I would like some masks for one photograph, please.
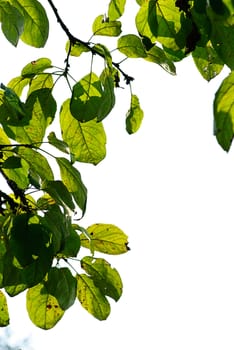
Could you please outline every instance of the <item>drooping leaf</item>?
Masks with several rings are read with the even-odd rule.
[[[60,306],[58,300],[52,295],[48,291],[46,287],[43,283],[41,283],[33,287],[28,290],[26,297],[27,304],[26,305],[29,316],[32,322],[38,327],[44,329],[49,329],[53,328],[56,324],[62,317],[64,314],[64,310]]]
[[[94,35],[109,36],[117,37],[118,36],[121,34],[121,22],[119,21],[112,21],[102,15],[100,15],[94,20],[92,28],[93,32]]]
[[[192,54],[194,62],[195,62],[196,66],[203,78],[209,81],[217,76],[221,71],[224,65],[223,62],[217,54],[215,50],[213,48],[210,42],[209,41],[205,47],[196,47]]]
[[[151,62],[155,63],[161,66],[164,70],[173,75],[177,74],[176,73],[176,68],[172,60],[169,59],[166,55],[164,51],[160,48],[156,46],[154,46],[148,50],[147,53],[147,57],[145,57],[145,60]]]
[[[108,17],[110,21],[114,21],[121,17],[123,15],[125,7],[126,1],[127,0],[111,0],[109,4],[108,11]]]
[[[106,297],[102,294],[101,290],[97,287],[95,285],[93,279],[88,276],[84,274],[79,274],[81,275],[77,275],[77,297],[83,307],[92,315],[99,320],[106,320],[110,313],[110,305]]]
[[[133,134],[133,133],[137,132],[141,125],[143,118],[144,114],[143,111],[140,106],[139,100],[137,96],[132,94],[131,97],[131,103],[130,108],[127,113],[126,120],[126,129],[129,134]]]
[[[114,225],[110,224],[95,224],[87,228],[87,231],[92,238],[92,248],[96,251],[103,252],[101,253],[116,255],[125,253],[129,250],[128,245],[128,238],[124,232]],[[90,249],[91,244],[89,239],[83,233],[80,235],[81,241],[81,246],[85,247]]]
[[[71,210],[75,210],[75,206],[73,202],[72,197],[70,193],[67,188],[62,181],[57,180],[55,181],[48,181],[44,183],[43,190],[50,194],[50,195],[55,201],[58,205],[61,205],[67,212],[67,207]]]
[[[49,294],[55,297],[59,304],[59,305],[64,311],[71,307],[75,301],[76,297],[77,287],[77,280],[73,276],[68,268],[61,268],[53,267],[49,272],[45,282],[44,283]]]
[[[24,18],[17,8],[11,5],[9,2],[3,1],[4,2],[0,2],[0,17],[2,24],[2,31],[5,36],[9,42],[15,46],[17,46],[20,37],[23,31],[24,27]]]
[[[100,77],[101,83],[102,81],[103,91],[103,97],[99,106],[98,112],[97,115],[97,121],[99,122],[106,118],[113,108],[115,104],[114,82],[111,72],[109,69],[104,69]]]
[[[39,58],[39,59],[32,61],[25,66],[22,70],[21,72],[21,76],[24,78],[30,77],[30,78],[36,75],[51,67],[51,60],[47,58]]]
[[[103,126],[101,122],[98,123],[94,120],[85,123],[81,123],[76,119],[72,115],[70,111],[70,104],[69,99],[63,103],[60,113],[60,124],[62,132],[63,139],[66,144],[68,144],[70,151],[74,156],[77,161],[88,163],[97,164],[105,158],[106,152],[106,135]]]
[[[130,58],[142,58],[147,57],[147,54],[140,38],[137,36],[133,34],[129,34],[123,36],[118,39],[118,50],[125,55]]]
[[[103,294],[112,298],[116,301],[118,301],[122,294],[122,290],[123,286],[120,276],[117,270],[111,267],[110,265],[105,259],[89,257],[84,257],[81,261],[81,266],[87,274],[91,276],[93,280],[95,285],[101,290]]]
[[[231,72],[228,77],[224,79],[221,85],[215,95],[214,104],[214,132],[218,142],[225,151],[229,151],[234,135],[234,103],[233,99],[234,93],[234,72]]]
[[[84,215],[86,209],[87,195],[87,190],[85,186],[82,181],[81,176],[78,170],[66,159],[61,157],[57,157],[56,160],[59,166],[62,180],[65,185],[70,193],[71,193],[75,201],[79,207],[82,211],[83,215]]]
[[[21,76],[20,76],[12,79],[11,80],[8,84],[7,86],[13,90],[18,96],[21,96],[23,89],[29,84],[30,80],[29,78],[24,78]]]
[[[8,326],[10,321],[9,316],[8,310],[7,301],[6,297],[2,291],[0,291],[0,327],[3,327]]]
[[[65,142],[61,140],[60,140],[57,138],[55,133],[54,132],[50,132],[50,133],[47,138],[48,138],[49,143],[61,151],[67,154],[69,153],[68,148],[68,144]]]
[[[48,36],[49,28],[49,24],[45,9],[41,4],[41,3],[36,0],[10,0],[10,2],[13,6],[17,8],[22,15],[24,19],[24,28],[23,32],[21,36],[21,40],[27,44],[38,48],[44,46],[47,40]]]
[[[36,151],[31,148],[27,147],[21,147],[23,146],[16,148],[16,153],[25,160],[29,165],[29,166],[33,171],[34,172],[40,176],[42,182],[46,180],[50,181],[54,180],[54,177],[53,172],[46,158]]]

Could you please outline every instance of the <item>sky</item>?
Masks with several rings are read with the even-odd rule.
[[[124,286],[123,295],[118,303],[111,302],[112,312],[106,321],[99,322],[86,312],[78,303],[66,312],[62,320],[51,331],[43,331],[33,326],[26,313],[24,294],[9,301],[11,324],[15,339],[30,336],[34,350],[53,348],[57,350],[87,348],[100,350],[138,348],[164,350],[178,349],[183,350],[234,349],[234,286],[233,275],[234,267],[233,240],[234,156],[232,148],[228,154],[221,149],[213,135],[212,103],[214,95],[227,71],[209,83],[202,78],[190,58],[177,64],[177,76],[171,76],[158,66],[139,59],[124,63],[123,67],[128,74],[134,76],[133,92],[139,96],[145,116],[141,129],[134,135],[129,136],[125,130],[125,115],[129,105],[129,92],[127,88],[118,90],[116,108],[105,122],[107,137],[107,158],[97,166],[80,164],[79,169],[89,192],[87,213],[82,223],[83,227],[97,222],[114,223],[128,234],[131,251],[127,254],[106,259],[120,272]],[[52,57],[53,64],[63,66],[65,37],[56,22],[52,19],[52,30],[47,47],[38,51],[20,44],[19,48],[25,54],[15,61],[17,51],[0,36],[0,43],[10,54],[6,61],[1,57],[1,64],[6,66],[1,78],[3,83],[18,75],[23,65],[39,57]],[[87,30],[96,16],[104,12],[108,1],[100,1],[96,6],[93,0],[87,0],[80,10],[73,0],[67,0],[66,4],[57,2],[57,6],[72,33],[84,40],[88,40]],[[126,31],[132,32],[133,14],[138,7],[132,4],[127,9]],[[74,72],[82,76],[87,74],[86,62],[75,64]],[[67,91],[58,90],[57,94],[63,101],[66,97]]]

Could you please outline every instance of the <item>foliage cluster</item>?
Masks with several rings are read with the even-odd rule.
[[[126,129],[129,134],[135,133],[141,125],[143,114],[138,97],[133,92],[133,78],[123,71],[121,63],[127,59],[139,58],[156,64],[172,75],[176,74],[175,63],[191,55],[201,75],[208,81],[216,77],[226,65],[231,72],[224,80],[215,96],[214,107],[215,134],[224,151],[230,148],[234,133],[233,85],[234,79],[234,32],[233,28],[234,2],[230,0],[201,1],[177,0],[137,0],[139,10],[134,16],[138,35],[123,33],[121,20],[125,10],[126,0],[110,0],[106,13],[97,16],[93,22],[91,39],[85,42],[70,32],[52,1],[47,0],[61,28],[67,35],[65,46],[65,64],[63,68],[56,67],[49,58],[41,57],[24,65],[19,76],[12,78],[8,84],[0,83],[0,174],[8,190],[0,190],[0,227],[0,326],[7,326],[9,318],[5,293],[15,296],[26,290],[27,310],[30,318],[35,325],[44,329],[50,329],[60,320],[66,310],[78,299],[82,306],[100,321],[106,319],[110,312],[109,297],[117,301],[122,295],[122,282],[119,273],[103,258],[97,257],[97,252],[108,254],[121,254],[128,251],[127,235],[115,225],[98,223],[85,228],[73,218],[79,210],[82,218],[86,214],[87,189],[77,168],[79,162],[97,164],[106,157],[106,137],[103,121],[115,107],[115,91],[124,83],[130,88],[129,109],[126,114]],[[2,32],[8,41],[15,47],[21,39],[25,44],[40,48],[46,44],[49,31],[49,22],[46,10],[38,0],[0,0],[0,17]],[[92,64],[96,57],[101,57],[104,64],[102,74],[96,74],[93,69],[78,81],[69,72],[71,55],[78,60],[81,55],[88,55]],[[53,95],[53,89],[62,79],[66,81],[71,93],[70,97],[59,106]],[[112,37],[116,42],[116,50],[110,51],[107,46],[98,42],[102,36]],[[48,128],[58,117],[61,131],[58,137],[54,131],[48,133]],[[56,163],[61,175],[57,180],[51,161]],[[79,261],[80,271],[71,266],[73,259]],[[116,51],[123,56],[122,61],[116,62],[114,58]],[[87,256],[82,255],[86,248],[89,252]]]

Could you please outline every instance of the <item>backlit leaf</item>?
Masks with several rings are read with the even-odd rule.
[[[30,77],[32,77],[42,72],[46,69],[51,67],[51,60],[47,58],[40,58],[38,59],[33,61],[28,64],[23,68],[21,72],[21,76],[25,78]]]
[[[24,28],[23,32],[21,36],[21,40],[27,44],[36,47],[43,47],[47,41],[49,28],[49,24],[45,9],[37,0],[10,0],[11,4],[17,8],[24,18]]]
[[[9,316],[7,302],[7,300],[3,292],[1,290],[0,293],[0,327],[4,327],[9,325],[9,320],[10,322]]]
[[[110,312],[110,305],[108,301],[104,295],[102,293],[99,288],[95,286],[93,279],[88,276],[84,274],[79,274],[81,275],[77,275],[77,297],[83,307],[91,314],[96,318],[100,320],[104,320],[109,316]]]
[[[147,54],[142,43],[141,39],[137,36],[133,34],[128,34],[130,35],[125,35],[119,38],[118,41],[118,50],[122,53],[128,57],[132,58],[136,58],[143,57],[141,58],[147,57]]]
[[[145,60],[150,62],[155,63],[161,66],[164,70],[173,75],[177,74],[176,73],[176,68],[174,64],[166,55],[164,51],[160,48],[156,46],[154,46],[148,50],[147,53],[147,57],[145,57]]]
[[[109,4],[108,11],[108,17],[110,21],[114,21],[122,16],[124,12],[126,1],[127,0],[111,0]]]
[[[129,134],[132,134],[136,132],[140,128],[143,118],[144,114],[142,109],[141,109],[138,97],[135,95],[131,95],[131,103],[130,108],[127,113],[126,120],[126,129]]]
[[[99,15],[94,21],[92,28],[94,35],[110,36],[114,36],[115,37],[120,35],[121,33],[121,22],[119,21],[112,21],[102,15]]]
[[[214,104],[214,132],[218,142],[222,148],[226,151],[228,151],[231,145],[234,135],[234,102],[233,98],[234,94],[234,72],[231,72],[228,77],[224,79],[221,85],[215,95]]]
[[[93,280],[95,285],[101,290],[103,294],[108,296],[112,298],[116,301],[118,301],[122,294],[122,289],[123,285],[119,274],[116,269],[111,267],[109,263],[105,260],[100,258],[84,257],[81,261],[81,266],[87,274],[91,276]]]
[[[72,197],[70,193],[67,188],[62,181],[57,180],[55,181],[48,181],[44,184],[43,189],[45,191],[50,194],[50,195],[55,201],[58,205],[60,205],[65,208],[66,211],[68,207],[70,210],[74,210],[75,208],[75,206],[73,202]]]
[[[76,298],[77,286],[77,280],[73,276],[68,268],[62,268],[52,267],[48,274],[46,281],[44,283],[49,294],[55,297],[58,302],[60,307],[65,311],[74,304]]]
[[[65,311],[61,308],[57,299],[49,293],[45,285],[41,283],[29,289],[26,296],[26,305],[29,316],[32,322],[38,327],[44,329],[49,329],[53,328],[56,324],[62,317]]]
[[[19,39],[23,31],[24,27],[24,18],[22,15],[18,10],[18,9],[13,6],[8,2],[4,1],[5,2],[0,2],[0,16],[2,24],[2,31],[5,36],[9,42],[15,46],[17,46],[18,42]]]
[[[114,225],[110,224],[95,224],[87,228],[87,230],[92,239],[92,248],[96,251],[103,252],[101,253],[116,255],[125,253],[129,250],[128,245],[128,238],[124,232]],[[91,246],[90,241],[87,236],[82,233],[80,236],[81,240],[81,246],[85,247],[90,249]]]
[[[144,1],[142,5],[138,12],[135,20],[136,24],[136,27],[140,36],[145,37],[146,37],[152,41],[150,42],[155,42],[157,37],[157,29],[158,25],[157,20],[157,11],[156,2],[158,1],[152,0],[148,1]]]
[[[66,52],[68,52],[70,48],[70,55],[73,56],[78,57],[84,52],[89,52],[90,50],[89,48],[81,43],[76,43],[71,45],[71,49],[70,46],[70,42],[69,40],[66,44]]]
[[[192,54],[194,62],[195,62],[196,66],[203,78],[209,81],[214,78],[220,73],[223,68],[223,64],[224,65],[222,61],[213,48],[210,42],[205,46],[207,47],[196,47]]]
[[[75,201],[82,211],[83,215],[84,215],[86,209],[87,195],[87,190],[85,186],[82,181],[81,176],[79,172],[67,159],[58,157],[56,160],[59,166],[62,180],[65,185],[70,193],[71,193]]]
[[[105,158],[106,152],[106,135],[103,126],[101,122],[97,123],[95,119],[85,123],[82,123],[73,117],[70,111],[70,103],[68,99],[62,106],[60,113],[60,123],[64,142],[69,146],[70,151],[74,156],[75,159],[81,162],[97,164]]]

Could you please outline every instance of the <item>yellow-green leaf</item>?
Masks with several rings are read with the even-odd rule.
[[[144,114],[142,109],[141,109],[138,97],[135,95],[131,95],[131,103],[130,108],[127,113],[126,120],[126,129],[129,134],[133,134],[133,133],[137,132],[141,125],[143,118]]]
[[[108,17],[110,21],[113,21],[119,18],[123,15],[125,7],[126,1],[127,0],[111,0],[109,4],[108,11]]]
[[[108,301],[105,296],[106,295],[103,295],[99,288],[95,286],[93,279],[88,276],[84,274],[79,274],[81,275],[77,275],[77,297],[83,307],[91,314],[96,318],[99,320],[104,320],[109,316],[110,312],[110,305]]]
[[[120,35],[121,33],[121,22],[119,21],[110,21],[107,17],[106,19],[103,15],[99,15],[94,21],[92,28],[94,35],[110,36],[114,36],[115,37]]]
[[[61,308],[57,299],[49,293],[44,284],[41,283],[29,289],[27,293],[27,301],[26,305],[29,316],[32,322],[38,327],[46,330],[53,328],[56,324],[62,317],[65,311]]]
[[[98,251],[103,253],[108,254],[116,255],[125,253],[129,250],[128,243],[128,238],[126,234],[120,229],[116,226],[111,224],[95,224],[87,228],[87,233],[88,231],[92,241],[92,245],[86,235],[82,233],[80,236],[81,240],[81,246],[91,249],[91,245],[94,251]]]
[[[131,58],[137,58],[141,57],[142,58],[147,57],[147,54],[140,38],[137,36],[133,34],[129,34],[123,36],[118,39],[118,50],[122,53]]]
[[[7,302],[6,298],[3,292],[1,290],[0,293],[0,327],[5,327],[9,325],[9,316]]]

